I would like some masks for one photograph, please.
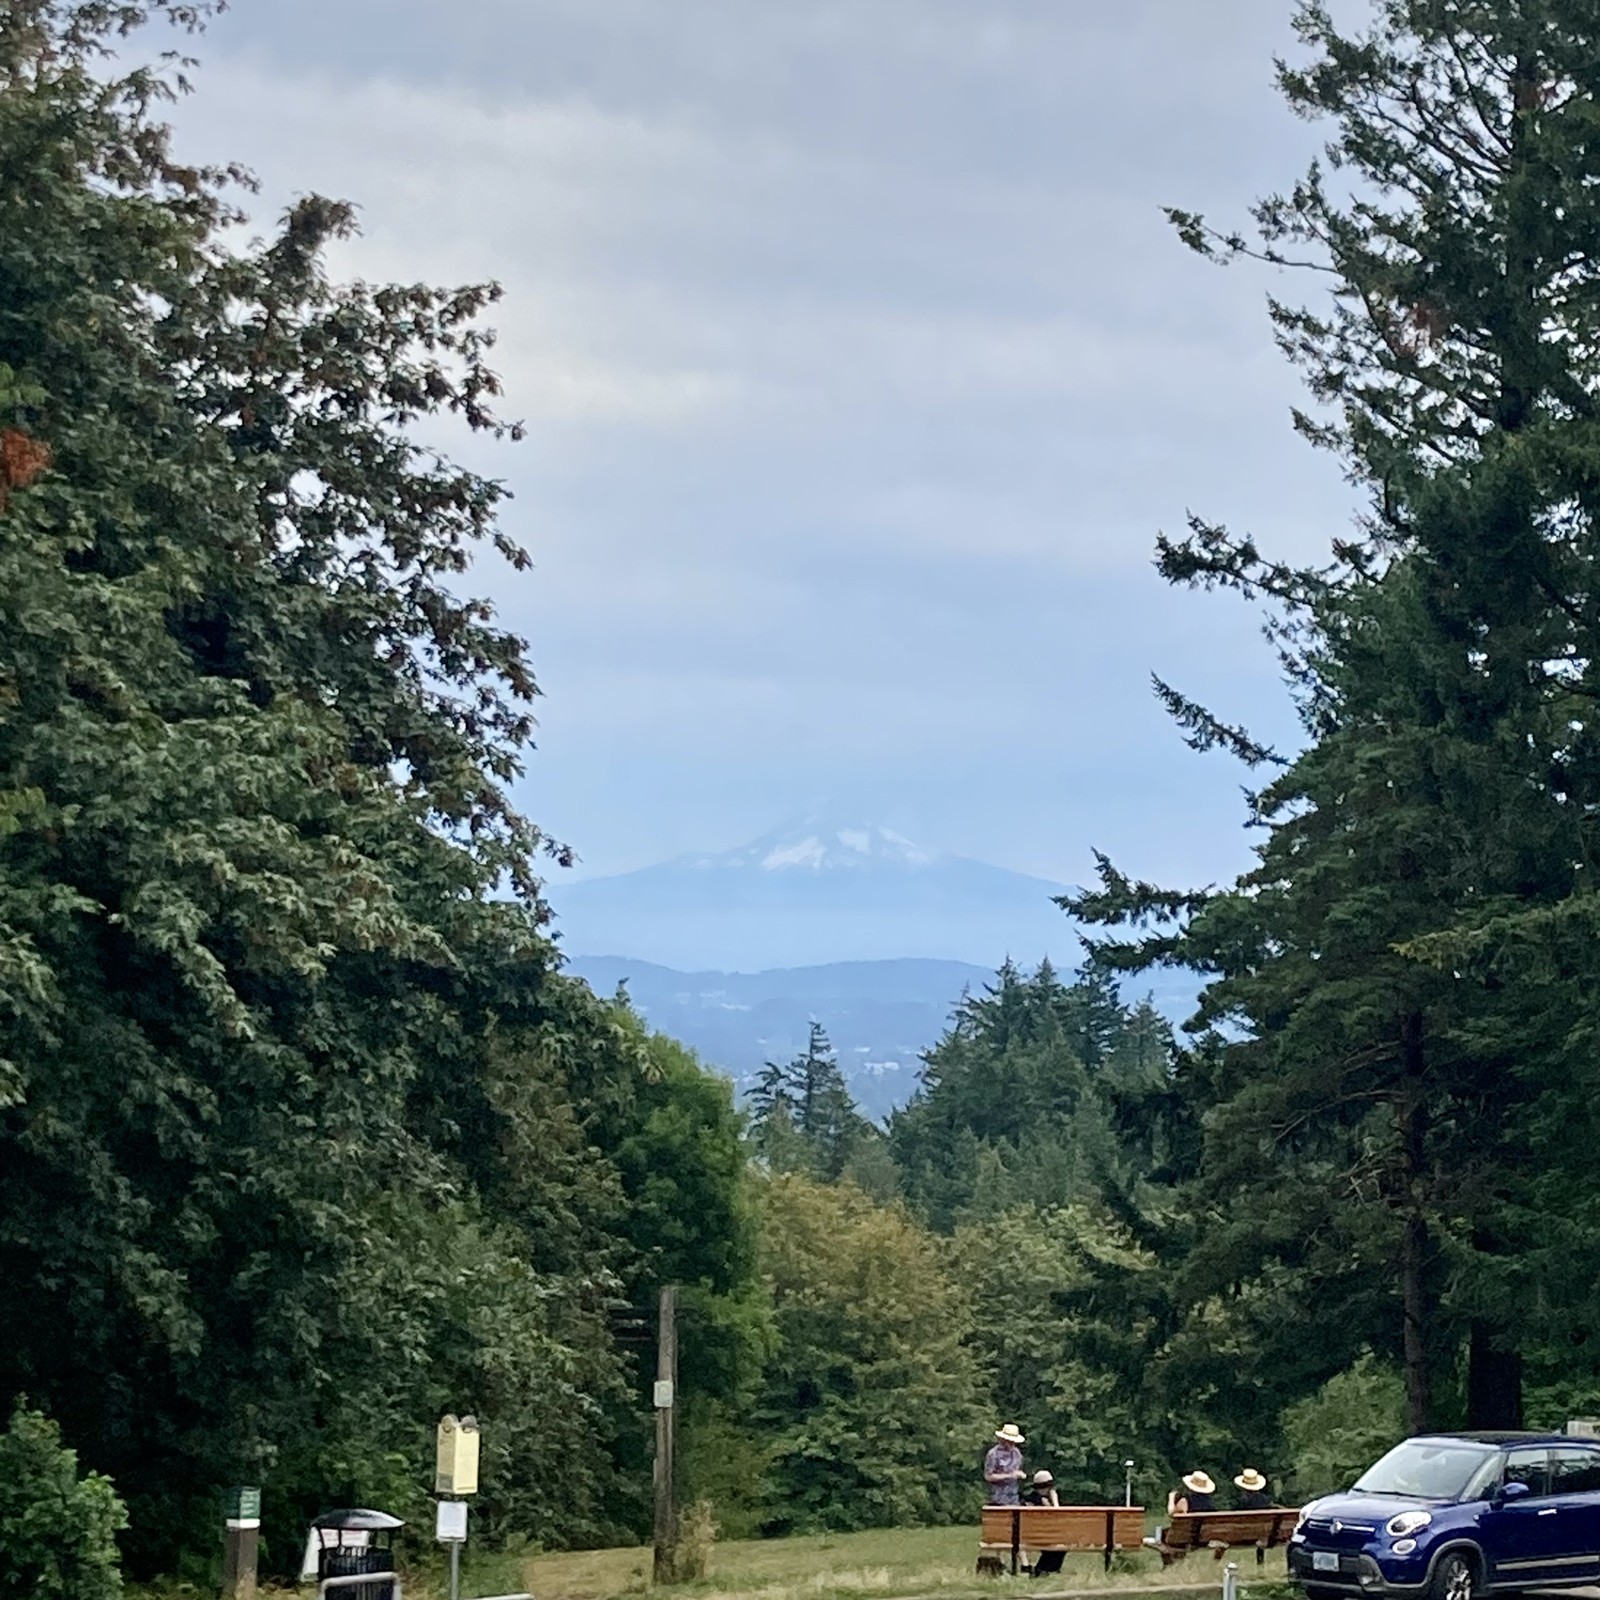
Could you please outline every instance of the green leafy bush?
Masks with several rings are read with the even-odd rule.
[[[62,1445],[58,1426],[46,1416],[19,1406],[11,1418],[9,1431],[0,1436],[0,1600],[115,1600],[123,1593],[116,1533],[127,1525],[127,1514],[109,1478],[92,1473],[79,1477],[77,1455]]]
[[[1315,1394],[1287,1408],[1282,1421],[1292,1467],[1292,1483],[1295,1497],[1301,1501],[1348,1487],[1365,1468],[1405,1436],[1403,1383],[1398,1372],[1368,1352],[1346,1371],[1333,1377]]]

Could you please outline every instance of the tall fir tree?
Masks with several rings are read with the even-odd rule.
[[[1225,746],[1255,766],[1282,768],[1253,799],[1253,818],[1268,830],[1257,867],[1221,896],[1165,895],[1104,868],[1101,889],[1074,902],[1088,919],[1155,929],[1102,953],[1111,959],[1187,961],[1214,975],[1199,1020],[1213,1029],[1184,1063],[1183,1082],[1210,1125],[1200,1196],[1212,1215],[1188,1267],[1194,1303],[1231,1282],[1295,1274],[1305,1306],[1340,1302],[1344,1324],[1403,1362],[1411,1426],[1456,1414],[1479,1426],[1519,1422],[1524,1352],[1595,1324],[1590,1262],[1543,1285],[1529,1317],[1535,1193],[1570,1219],[1593,1212],[1594,1189],[1554,1130],[1589,1123],[1591,1077],[1573,1049],[1573,1021],[1591,1015],[1597,751],[1593,705],[1600,688],[1596,393],[1600,314],[1591,284],[1600,154],[1590,131],[1599,78],[1600,15],[1562,0],[1380,0],[1365,31],[1350,34],[1315,0],[1296,15],[1307,60],[1278,73],[1292,109],[1334,123],[1325,163],[1256,208],[1254,240],[1174,211],[1181,236],[1203,254],[1318,272],[1331,291],[1320,306],[1271,303],[1279,339],[1322,407],[1296,424],[1370,490],[1367,511],[1324,568],[1298,571],[1202,521],[1159,553],[1170,580],[1265,597],[1310,748],[1290,764],[1162,684],[1158,688],[1197,748]],[[1333,1340],[1318,1359],[1332,1364],[1349,1354]],[[1466,1392],[1451,1398],[1463,1349]]]

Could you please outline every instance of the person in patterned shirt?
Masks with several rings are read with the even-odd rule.
[[[1019,1486],[1025,1476],[1020,1446],[1027,1442],[1015,1423],[1008,1423],[994,1434],[996,1442],[987,1453],[984,1464],[987,1503],[992,1505],[1017,1506],[1020,1502]]]

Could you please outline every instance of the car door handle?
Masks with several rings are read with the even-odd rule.
[[[1557,1508],[1547,1508],[1539,1511],[1537,1515],[1541,1517],[1552,1516],[1557,1514]]]

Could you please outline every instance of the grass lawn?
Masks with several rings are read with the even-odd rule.
[[[1163,1573],[1158,1557],[1146,1551],[1118,1556],[1109,1575],[1097,1555],[1069,1556],[1059,1578],[978,1579],[973,1571],[978,1547],[975,1526],[726,1542],[716,1546],[707,1580],[662,1591],[661,1597],[715,1600],[952,1600],[1017,1600],[1034,1594],[1162,1589],[1220,1596],[1222,1566],[1207,1556],[1193,1556]],[[540,1600],[624,1600],[649,1590],[650,1549],[632,1548],[548,1554],[518,1559],[507,1556],[469,1557],[463,1567],[462,1599],[525,1590]],[[1258,1584],[1250,1552],[1236,1552],[1241,1579],[1249,1584],[1251,1600],[1271,1600],[1282,1591],[1281,1558],[1266,1569],[1277,1581]],[[437,1569],[405,1577],[405,1600],[443,1600],[448,1592]],[[130,1592],[130,1600],[208,1600],[212,1591],[179,1585]],[[305,1597],[313,1590],[283,1591]]]
[[[724,1600],[890,1600],[927,1596],[945,1600],[984,1596],[992,1600],[1053,1591],[1109,1591],[1170,1586],[1221,1592],[1221,1567],[1209,1558],[1193,1558],[1163,1573],[1158,1557],[1145,1551],[1118,1556],[1109,1575],[1098,1555],[1069,1556],[1059,1578],[978,1579],[973,1572],[978,1548],[975,1526],[728,1542],[716,1546],[708,1579],[675,1591],[687,1597],[702,1594]],[[608,1600],[642,1593],[648,1585],[651,1553],[646,1548],[543,1555],[527,1562],[525,1587],[540,1600]],[[1254,1564],[1247,1552],[1240,1562],[1241,1578],[1254,1577]],[[1264,1593],[1268,1585],[1250,1585],[1253,1593]]]

